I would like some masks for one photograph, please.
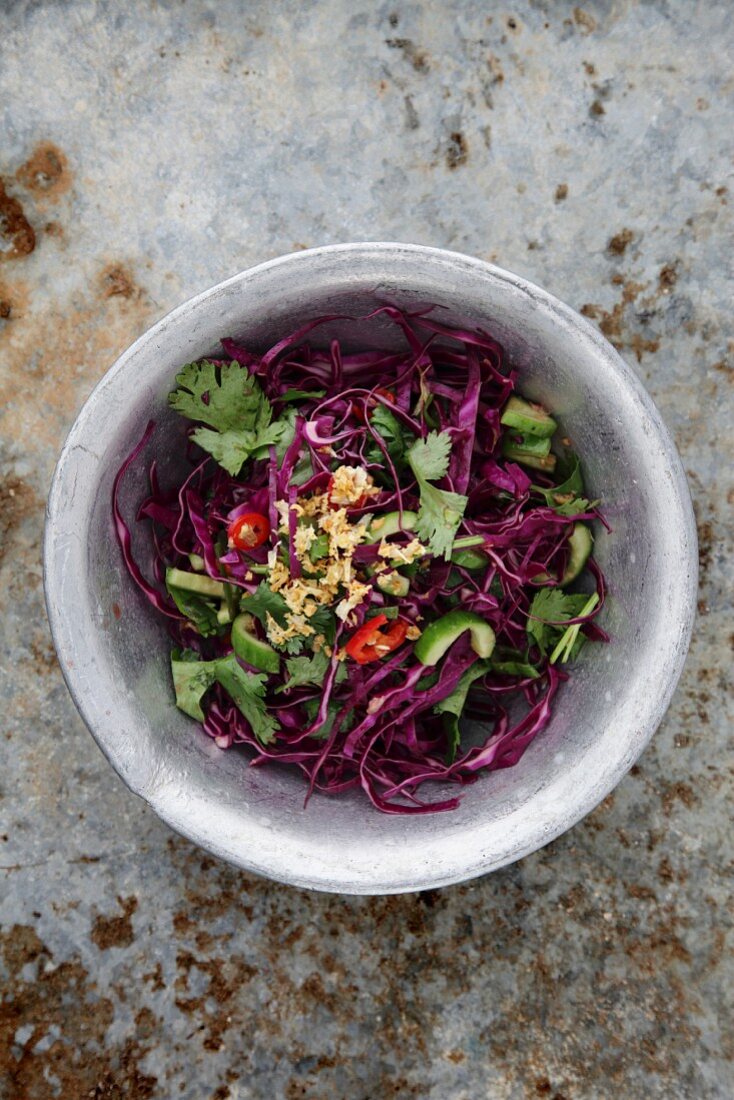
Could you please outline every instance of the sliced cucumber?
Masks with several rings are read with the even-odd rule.
[[[188,556],[192,569],[197,572],[204,572],[205,568],[205,562],[203,557],[194,553],[190,553]]]
[[[556,468],[556,456],[550,453],[543,456],[533,453],[505,438],[502,447],[504,457],[535,469],[551,472]]]
[[[501,424],[516,429],[526,435],[543,438],[550,438],[557,429],[557,424],[542,406],[531,403],[518,396],[511,396],[508,401],[501,417]]]
[[[232,625],[231,634],[232,645],[237,657],[254,667],[267,672],[278,673],[280,666],[280,657],[273,647],[256,637],[251,631],[253,622],[252,617],[247,613],[242,613],[236,617]]]
[[[570,552],[568,563],[558,585],[563,587],[569,584],[579,576],[589,558],[593,544],[593,537],[588,527],[582,523],[575,523],[568,540]],[[533,583],[545,584],[554,579],[544,570],[532,578]]]
[[[569,584],[580,575],[591,553],[593,542],[593,537],[589,528],[584,524],[579,522],[574,524],[569,540],[570,555],[568,563],[560,582],[561,586]]]
[[[375,542],[395,534],[402,530],[409,531],[414,530],[418,515],[413,511],[403,510],[401,523],[401,512],[396,511],[377,516],[372,520],[367,533],[369,541]]]
[[[487,555],[482,551],[470,548],[454,550],[451,556],[451,562],[455,565],[459,566],[469,571],[481,571],[487,567],[489,559]]]
[[[518,437],[514,432],[504,437],[503,443],[503,447],[510,446],[526,454],[538,457],[545,457],[550,453],[551,441],[549,437],[543,438],[523,435]]]
[[[473,613],[457,609],[448,613],[426,627],[415,645],[415,655],[422,664],[432,666],[438,662],[452,644],[466,631],[470,631],[472,649],[482,658],[488,658],[492,653],[495,643],[495,634],[491,626],[479,616]]]
[[[170,567],[166,572],[166,584],[181,589],[201,595],[222,599],[226,598],[224,584],[207,576]]]
[[[386,594],[396,597],[403,597],[407,595],[410,587],[409,579],[396,571],[379,574],[377,580],[377,587]]]

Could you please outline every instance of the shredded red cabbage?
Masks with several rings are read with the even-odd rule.
[[[601,519],[595,503],[585,499],[576,457],[561,450],[555,471],[523,456],[523,437],[501,421],[518,379],[496,340],[480,329],[455,329],[436,320],[429,309],[409,313],[385,305],[359,323],[394,323],[404,339],[404,351],[346,351],[338,341],[318,347],[318,327],[338,319],[342,332],[351,319],[330,317],[315,319],[260,354],[229,339],[222,340],[223,358],[210,361],[218,372],[238,363],[244,384],[254,379],[261,388],[275,425],[285,426],[280,441],[269,435],[234,475],[192,441],[188,471],[178,484],[161,488],[155,463],[149,467],[150,492],[136,512],[152,538],[153,578],[147,580],[133,556],[130,530],[120,511],[119,487],[129,467],[141,460],[154,428],[152,421],[115,476],[112,513],[125,565],[145,597],[166,618],[179,660],[214,662],[232,655],[231,620],[272,583],[274,559],[284,561],[291,580],[308,580],[319,568],[298,552],[299,508],[312,497],[327,497],[337,467],[366,470],[373,491],[347,508],[348,523],[396,512],[401,518],[420,512],[425,488],[407,456],[410,446],[430,436],[448,436],[446,472],[431,485],[466,502],[448,554],[433,552],[430,539],[408,527],[392,534],[393,546],[404,549],[418,537],[424,548],[418,560],[388,563],[407,580],[403,596],[380,589],[381,539],[364,537],[353,551],[352,571],[368,591],[345,618],[334,618],[335,604],[321,606],[320,632],[278,643],[264,613],[254,612],[248,628],[280,655],[280,672],[266,672],[238,657],[238,665],[277,731],[266,736],[251,714],[214,678],[201,698],[204,731],[221,748],[248,745],[251,766],[292,765],[303,771],[308,791],[334,795],[359,786],[377,809],[389,813],[421,813],[455,809],[458,797],[424,798],[427,781],[463,786],[482,773],[515,765],[551,719],[552,702],[582,641],[609,640],[595,620],[604,604],[604,577],[592,558],[587,562],[592,591],[574,592],[564,580],[570,566],[573,528]],[[417,636],[458,607],[491,626],[497,644],[488,658],[479,656],[466,630],[454,639],[435,666],[416,658]],[[373,614],[386,612],[410,630],[404,641],[378,659],[359,662],[350,646]],[[477,673],[458,712],[486,723],[490,732],[480,744],[457,743],[456,722],[441,707],[471,670]],[[191,612],[170,581],[170,569],[226,583],[227,600],[218,605],[204,592]],[[267,518],[271,532],[263,545],[244,549],[232,542],[232,524],[253,513]],[[291,684],[293,656],[310,658],[321,653],[319,678]],[[202,423],[213,424],[212,394],[201,397]],[[290,504],[285,527],[275,502]],[[522,457],[504,454],[508,436]]]

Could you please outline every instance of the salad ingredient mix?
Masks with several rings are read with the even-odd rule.
[[[517,375],[496,340],[480,329],[454,329],[434,319],[434,309],[405,312],[386,305],[358,321],[329,317],[312,321],[261,354],[223,338],[222,356],[183,365],[169,402],[190,423],[186,471],[178,485],[161,486],[155,462],[149,468],[150,490],[135,519],[148,530],[152,577],[146,577],[133,553],[131,530],[120,509],[119,487],[130,466],[138,461],[155,425],[150,425],[115,477],[112,512],[124,559],[133,579],[167,623],[172,639],[171,669],[176,702],[221,748],[248,745],[253,767],[277,763],[301,769],[311,791],[335,794],[359,786],[379,810],[398,814],[455,809],[456,796],[425,797],[427,781],[463,785],[485,772],[514,765],[550,719],[553,698],[584,642],[608,639],[595,621],[604,604],[604,579],[593,559],[590,521],[603,518],[585,494],[580,462],[549,411],[516,392]],[[352,325],[397,325],[405,347],[401,351],[348,350],[335,338],[324,349],[314,344],[320,325],[337,320],[346,334]],[[462,734],[461,718],[481,719],[482,739]],[[584,572],[592,591],[572,590]]]

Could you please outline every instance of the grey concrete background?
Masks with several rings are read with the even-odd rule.
[[[126,3],[4,0],[0,4],[0,498],[1,897],[0,1096],[12,1098],[380,1098],[730,1098],[734,1093],[732,1010],[732,458],[732,154],[734,150],[732,9],[727,1],[614,0],[491,2],[147,0]],[[537,281],[596,320],[649,386],[676,438],[692,483],[701,540],[700,614],[686,671],[665,722],[638,766],[587,821],[540,853],[488,879],[440,892],[384,899],[315,896],[263,882],[219,864],[174,835],[121,786],[82,727],[61,680],[44,619],[40,558],[44,498],[62,439],[87,392],[123,348],[155,318],[194,292],[254,262],[305,246],[356,239],[399,239],[451,247],[496,261]]]

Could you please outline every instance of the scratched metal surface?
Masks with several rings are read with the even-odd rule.
[[[0,782],[1,1096],[132,1098],[495,1098],[730,1097],[734,1092],[732,1002],[732,475],[732,154],[734,150],[731,7],[727,2],[585,0],[583,7],[537,0],[508,6],[459,0],[419,3],[305,2],[3,2],[0,47],[0,691],[4,753]],[[61,681],[44,619],[40,567],[43,504],[56,454],[79,405],[119,352],[156,317],[192,293],[252,263],[299,247],[350,239],[408,239],[467,251],[529,276],[596,320],[649,386],[681,449],[696,501],[701,549],[700,613],[688,665],[666,720],[638,766],[587,821],[532,858],[469,886],[381,900],[311,895],[257,880],[213,861],[174,835],[122,787],[84,731]]]

